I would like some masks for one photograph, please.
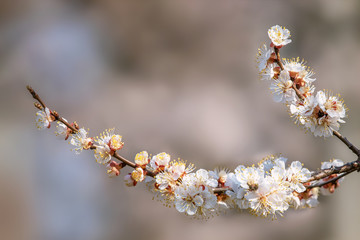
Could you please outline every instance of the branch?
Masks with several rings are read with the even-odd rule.
[[[316,183],[308,186],[306,187],[310,189],[310,188],[321,187],[330,183],[334,183],[341,178],[342,178],[356,170],[352,170],[348,172],[347,172],[337,176],[337,177],[331,179],[327,181],[323,182]]]
[[[333,133],[336,137],[342,141],[351,151],[359,157],[360,157],[360,150],[351,143],[347,138],[342,136],[339,132],[334,130]]]
[[[67,126],[72,131],[71,134],[74,134],[78,132],[79,131],[76,122],[74,123],[75,127],[68,123],[65,119],[60,116],[58,112],[54,111],[50,111],[50,113],[54,118],[55,120],[59,121]],[[119,155],[117,152],[113,152],[113,157],[119,160],[126,165],[131,167],[135,169],[137,166],[136,164]],[[30,93],[34,99],[38,101],[45,110],[46,106],[40,97],[33,89],[32,87],[28,85],[27,88],[27,89]],[[147,170],[146,173],[149,176],[154,177],[157,175],[151,171]],[[96,146],[92,146],[88,149],[95,150],[96,148]],[[38,108],[36,105],[36,104],[34,105]]]
[[[327,169],[325,169],[313,174],[313,176],[307,180],[307,182],[311,182],[313,181],[322,179],[327,177],[333,174],[346,173],[350,173],[357,170],[358,172],[360,169],[360,158],[355,161],[347,163],[342,166],[338,167],[334,167]]]
[[[122,148],[121,136],[113,133],[113,129],[107,130],[96,139],[88,137],[88,133],[75,122],[70,124],[55,111],[50,110],[35,91],[31,87],[27,86],[29,92],[36,101],[34,105],[40,110],[36,115],[38,129],[50,128],[50,122],[57,120],[65,125],[59,124],[57,134],[66,136],[65,141],[70,134],[76,135],[70,141],[77,153],[88,149],[95,150],[95,158],[100,163],[108,163],[107,172],[108,176],[118,176],[122,167],[129,166],[135,170],[124,177],[126,186],[132,187],[145,180],[146,175],[157,178],[146,182],[152,192],[167,206],[173,206],[180,212],[184,212],[188,215],[196,215],[206,218],[212,213],[221,210],[219,206],[236,207],[243,209],[249,209],[251,213],[262,217],[282,215],[288,208],[313,207],[317,204],[318,191],[311,189],[322,187],[332,193],[338,185],[338,180],[351,173],[360,170],[360,150],[338,132],[334,131],[345,116],[346,108],[341,100],[322,91],[318,91],[315,99],[313,94],[314,86],[311,85],[313,72],[298,59],[285,62],[288,71],[282,72],[280,83],[278,83],[279,73],[285,69],[280,57],[280,48],[291,42],[289,30],[277,25],[270,28],[268,34],[272,42],[270,46],[275,46],[273,54],[266,46],[260,48],[257,57],[263,80],[276,80],[270,84],[273,92],[283,98],[281,102],[286,103],[293,117],[300,119],[305,128],[309,129],[317,136],[329,137],[333,134],[340,140],[357,156],[357,160],[344,164],[341,160],[325,163],[321,166],[333,166],[329,168],[311,172],[297,160],[286,166],[284,157],[271,156],[261,161],[258,166],[246,167],[239,165],[233,173],[224,169],[211,171],[200,169],[193,173],[194,165],[186,163],[180,159],[171,161],[170,155],[164,152],[157,154],[150,161],[148,151],[142,151],[135,156],[135,162],[130,161],[116,153]],[[264,69],[268,63],[275,63],[280,67]],[[121,162],[110,161],[112,156]],[[232,190],[231,195],[224,194],[228,190]],[[234,186],[233,190],[226,186]],[[295,97],[291,88],[296,92]],[[337,167],[333,165],[344,165]],[[275,203],[272,199],[277,199]]]
[[[284,70],[284,67],[281,61],[280,57],[279,48],[275,47],[274,48],[274,49],[276,56],[277,57],[275,61],[276,61],[276,62],[279,66],[281,70]]]

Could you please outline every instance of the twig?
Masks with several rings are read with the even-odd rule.
[[[36,99],[41,105],[44,109],[46,108],[45,104],[43,102],[36,92],[33,90],[31,86],[27,85],[27,88],[30,93],[34,99]]]
[[[299,90],[299,88],[298,90],[295,83],[293,83],[292,87],[296,93],[296,94],[301,101],[304,101],[304,97]]]
[[[281,70],[284,70],[284,67],[281,61],[280,57],[279,48],[275,47],[274,48],[274,49],[276,56],[277,57],[275,61],[276,61],[279,66]]]
[[[356,170],[359,171],[360,169],[360,159],[358,159],[355,161],[347,163],[342,166],[338,167],[330,167],[332,168],[322,170],[316,173],[310,178],[309,178],[307,182],[311,182],[313,181],[322,179],[327,177],[333,174],[345,173],[349,172],[350,173]]]
[[[341,178],[342,178],[351,173],[356,170],[354,169],[352,170],[350,170],[350,171],[337,176],[338,177],[336,177],[324,182],[319,182],[305,187],[310,188],[321,187],[327,184],[336,182],[338,180]]]
[[[333,133],[336,137],[342,141],[351,151],[359,157],[360,157],[360,153],[359,149],[352,144],[347,138],[342,136],[339,132],[334,130]]]

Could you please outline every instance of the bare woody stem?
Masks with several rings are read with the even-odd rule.
[[[32,87],[28,85],[26,86],[28,91],[29,91],[33,98],[39,102],[44,109],[46,108],[46,106],[38,95],[32,88]]]
[[[306,187],[309,188],[321,187],[330,183],[334,183],[341,178],[342,178],[356,170],[353,170],[339,175],[338,176],[327,181],[315,183],[316,184],[312,184],[308,186]]]
[[[66,125],[68,128],[72,130],[72,134],[74,134],[78,132],[78,129],[75,127],[71,125],[66,121],[55,111],[50,111],[51,115],[53,116],[55,120],[59,121]],[[124,164],[133,168],[136,168],[137,166],[136,164],[119,155],[117,152],[114,152],[113,157],[119,160]],[[38,101],[45,110],[46,106],[45,104],[37,93],[28,85],[27,88],[30,93],[34,99]],[[147,170],[146,173],[149,176],[154,177],[157,175],[156,174],[152,172]],[[92,146],[88,149],[94,150],[97,148],[94,146]]]
[[[121,161],[127,165],[133,168],[136,168],[137,166],[136,164],[130,161],[119,155],[117,155],[119,154],[115,152],[113,155],[115,158]],[[148,176],[155,177],[156,175],[156,174],[152,172],[147,170],[147,172],[146,170]]]
[[[336,137],[342,141],[351,151],[359,157],[360,157],[360,150],[351,143],[347,138],[342,136],[339,132],[334,130],[333,133]]]
[[[275,60],[276,62],[279,66],[281,70],[284,70],[284,67],[281,61],[280,57],[279,48],[274,47],[274,49],[276,56],[276,60]]]
[[[51,114],[55,119],[56,120],[62,122],[64,124],[75,133],[79,131],[78,130],[72,126],[66,121],[61,117],[59,115],[57,112],[51,112]],[[31,86],[27,85],[27,89],[30,93],[34,99],[38,101],[45,110],[46,106],[45,104],[40,97],[33,89]]]
[[[307,182],[311,182],[313,181],[322,179],[327,177],[333,174],[347,173],[348,172],[350,173],[356,170],[359,171],[360,169],[360,159],[358,159],[355,161],[347,163],[342,166],[338,167],[330,167],[332,168],[322,170],[314,174],[313,175],[311,178],[309,178]]]

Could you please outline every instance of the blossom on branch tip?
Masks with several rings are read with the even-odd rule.
[[[290,36],[290,31],[287,29],[278,25],[271,27],[268,31],[268,35],[272,42],[272,43],[274,46],[279,48],[291,42],[291,40],[287,38],[291,37]]]
[[[45,109],[41,110],[36,113],[36,125],[39,130],[45,129],[46,128],[50,128],[50,123],[54,120],[49,109],[46,106]]]

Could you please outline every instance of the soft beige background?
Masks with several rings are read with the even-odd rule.
[[[0,5],[0,145],[0,239],[54,240],[137,239],[297,239],[357,239],[360,221],[359,198],[359,175],[355,173],[349,176],[333,196],[320,198],[321,206],[315,209],[300,211],[288,211],[284,218],[274,221],[254,217],[246,213],[230,212],[205,222],[193,220],[152,200],[152,195],[142,186],[127,189],[122,180],[126,168],[120,178],[107,179],[104,167],[95,162],[90,151],[75,156],[67,143],[58,139],[52,134],[54,130],[38,132],[35,127],[33,101],[24,88],[29,83],[43,96],[48,105],[71,121],[75,120],[95,135],[107,128],[115,127],[126,142],[121,154],[129,158],[139,151],[146,150],[154,154],[164,151],[193,163],[199,168],[213,169],[219,165],[233,169],[240,164],[254,164],[269,153],[281,153],[292,161],[299,160],[314,171],[322,162],[336,157],[351,162],[355,157],[335,137],[325,140],[306,134],[291,122],[284,106],[273,102],[266,83],[258,81],[254,60],[257,49],[262,42],[269,42],[266,29],[278,23],[291,30],[293,43],[282,49],[282,57],[304,57],[316,73],[316,85],[318,89],[329,89],[342,94],[349,109],[349,118],[340,131],[359,146],[360,99],[359,90],[360,44],[360,2],[356,0],[287,1],[231,0],[143,0],[75,0],[1,0]]]

